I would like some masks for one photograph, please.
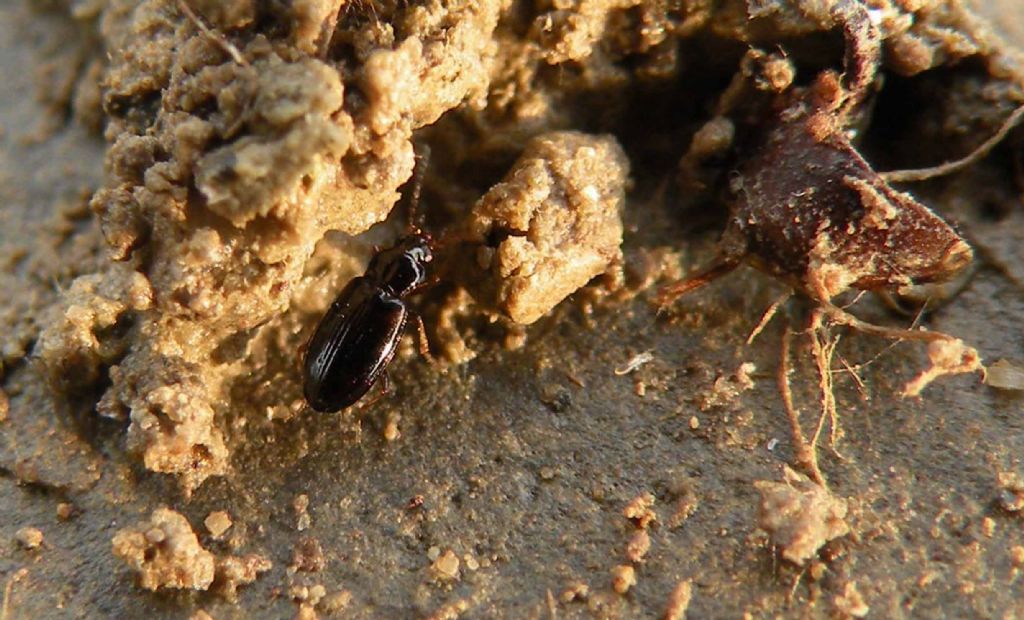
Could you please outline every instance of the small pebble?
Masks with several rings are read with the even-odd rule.
[[[204,523],[207,529],[215,540],[219,540],[223,535],[232,525],[232,521],[229,514],[224,511],[213,511],[205,518]]]
[[[324,569],[327,562],[320,543],[318,539],[310,537],[304,537],[297,542],[293,550],[293,558],[291,566],[297,571],[312,572],[318,572]]]
[[[397,422],[393,421],[388,421],[385,427],[384,432],[384,436],[385,440],[389,442],[397,440],[400,436],[400,431]]]
[[[815,582],[821,581],[827,572],[827,567],[825,563],[818,561],[813,561],[808,569],[808,574],[811,580]]]
[[[645,556],[650,549],[651,545],[650,537],[646,530],[638,530],[634,535],[627,545],[626,552],[627,559],[635,563],[642,562]]]
[[[155,527],[146,531],[144,535],[146,541],[153,545],[157,545],[163,542],[166,537],[166,533],[163,528]]]
[[[1017,545],[1011,548],[1010,553],[1011,562],[1017,569],[1024,568],[1024,546]]]
[[[985,537],[991,538],[995,532],[995,528],[996,524],[995,520],[990,517],[985,517],[982,521],[982,532]]]
[[[308,495],[304,494],[300,494],[293,500],[293,508],[296,514],[297,520],[296,526],[299,531],[303,531],[310,527],[311,523],[311,518],[308,513],[309,499]]]
[[[309,588],[307,602],[311,605],[317,605],[326,595],[326,588],[321,584],[315,584]]]
[[[692,597],[692,583],[689,579],[680,582],[670,595],[668,604],[665,612],[663,616],[664,620],[682,620],[686,617],[686,613]]]
[[[77,510],[73,504],[65,502],[60,502],[56,508],[56,514],[59,520],[64,521],[69,520],[77,514]]]
[[[26,549],[37,549],[43,542],[44,537],[42,532],[38,529],[33,527],[24,527],[16,531],[15,538],[20,545]]]
[[[452,550],[448,550],[434,561],[431,567],[435,574],[442,578],[453,580],[459,578],[459,572],[460,560]]]
[[[625,594],[632,586],[636,584],[636,580],[635,569],[630,565],[620,565],[612,568],[612,573],[613,579],[612,584],[615,591],[620,594]]]
[[[589,586],[582,582],[575,582],[570,584],[566,590],[562,592],[559,598],[563,603],[569,603],[578,600],[585,600],[589,594]]]

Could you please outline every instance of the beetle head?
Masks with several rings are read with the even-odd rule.
[[[416,233],[402,238],[391,248],[380,252],[371,260],[367,273],[375,277],[388,292],[397,297],[410,294],[425,284],[428,278],[427,266],[433,260],[432,239],[428,233]]]

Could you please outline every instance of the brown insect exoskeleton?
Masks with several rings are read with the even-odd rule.
[[[797,460],[817,482],[823,483],[814,448],[826,417],[832,421],[833,445],[837,431],[836,405],[832,395],[831,358],[834,344],[820,338],[829,324],[843,325],[890,338],[928,341],[932,367],[909,384],[904,394],[915,395],[937,375],[981,369],[977,352],[951,336],[935,331],[881,327],[862,321],[832,302],[837,295],[849,291],[897,291],[908,286],[951,279],[972,262],[972,249],[951,226],[909,194],[892,188],[886,175],[874,171],[850,141],[853,129],[874,87],[880,52],[880,35],[860,1],[850,0],[838,4],[833,13],[834,22],[843,28],[847,47],[844,75],[824,70],[808,88],[791,88],[779,95],[770,116],[760,127],[730,182],[731,208],[727,226],[719,245],[719,256],[708,268],[685,280],[665,286],[658,298],[663,307],[674,302],[679,296],[720,277],[745,261],[785,282],[818,304],[812,314],[810,335],[819,372],[824,412],[811,441],[806,441],[790,396],[787,375],[790,331],[786,330],[779,383],[797,447]],[[999,133],[1003,136],[1020,117],[1017,112]],[[751,338],[762,328],[778,304],[773,305]],[[966,165],[978,152],[951,166]],[[978,150],[991,149],[990,140]],[[946,172],[938,167],[930,176]],[[899,180],[914,180],[905,174]]]

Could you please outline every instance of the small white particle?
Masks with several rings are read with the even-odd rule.
[[[633,357],[623,366],[618,367],[614,369],[614,374],[620,376],[628,374],[653,360],[654,356],[652,351],[648,350]]]

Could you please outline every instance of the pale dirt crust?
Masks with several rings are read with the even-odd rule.
[[[774,378],[783,326],[805,327],[807,304],[792,300],[751,346],[745,338],[782,287],[748,268],[686,298],[661,317],[651,302],[654,279],[710,260],[725,212],[714,191],[675,191],[678,162],[736,70],[748,39],[771,53],[784,45],[801,85],[842,59],[840,40],[812,1],[803,15],[760,2],[761,21],[748,28],[742,2],[709,13],[703,2],[449,3],[420,6],[294,2],[287,22],[259,2],[226,12],[198,0],[191,5],[230,35],[222,48],[184,19],[173,2],[5,3],[0,9],[0,352],[0,569],[3,617],[511,617],[1024,616],[1024,402],[1019,392],[993,390],[972,374],[940,379],[915,399],[899,399],[904,384],[929,364],[925,348],[845,332],[835,358],[868,364],[856,384],[847,372],[834,377],[843,433],[835,452],[821,448],[827,492],[792,470],[792,441]],[[884,2],[885,81],[865,130],[864,155],[879,169],[931,165],[960,155],[986,138],[1024,97],[1016,1],[977,3],[997,29],[937,1]],[[362,268],[374,244],[391,242],[402,218],[349,238],[385,216],[411,170],[413,130],[435,150],[425,189],[428,223],[458,231],[476,247],[455,247],[446,282],[421,299],[433,346],[447,365],[437,368],[407,350],[392,367],[392,394],[363,409],[323,416],[301,408],[296,351],[340,284]],[[1024,213],[1019,129],[984,162],[962,173],[908,189],[960,227],[979,255],[978,268],[963,290],[926,320],[978,349],[985,360],[1024,361]],[[793,396],[811,425],[820,406],[807,339],[796,340]],[[889,325],[908,322],[869,298],[856,307],[862,317]],[[549,311],[564,295],[607,268],[612,272]],[[729,166],[727,155],[704,170],[706,181]]]

